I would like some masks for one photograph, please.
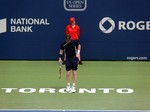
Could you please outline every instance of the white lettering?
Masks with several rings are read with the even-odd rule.
[[[11,18],[10,21],[11,24],[16,24],[16,19],[15,18]]]
[[[103,90],[103,93],[109,93],[110,90],[114,90],[114,88],[99,88],[99,90]]]
[[[96,89],[95,88],[91,88],[91,90],[89,90],[85,88],[80,88],[79,91],[79,93],[83,93],[87,92],[88,93],[96,93]]]
[[[125,24],[127,24],[123,21],[119,21],[119,30],[124,29],[122,30],[126,30]]]
[[[39,91],[39,93],[45,93],[47,91],[50,93],[55,93],[55,90],[57,89],[51,88],[40,88]]]
[[[15,88],[1,88],[1,90],[5,90],[5,93],[12,93],[13,90],[16,90],[20,93],[36,93],[34,92],[43,93],[47,93],[45,92],[50,93],[57,93],[55,92],[62,93],[69,93],[65,91],[66,88],[54,89],[56,88],[39,88],[38,90],[34,88],[19,88],[21,89]],[[98,89],[99,90],[103,92],[101,93],[107,94],[111,92],[109,91],[113,91],[119,94],[130,94],[134,92],[134,90],[130,88],[117,88],[119,89],[111,88],[97,88],[99,89],[93,88],[88,89],[86,88],[79,88],[78,91],[78,93],[82,94],[85,93],[90,93],[90,94],[92,93],[96,93]],[[72,92],[68,92],[70,93]]]
[[[9,22],[13,25],[49,25],[50,23],[49,24],[47,19],[31,18],[27,19],[29,18],[21,18],[15,19],[17,18],[12,18],[10,19],[11,21]]]
[[[146,24],[146,30],[150,30],[150,21],[147,21]]]
[[[11,32],[15,32],[15,26],[11,26]]]
[[[132,21],[128,21],[130,22],[127,22],[126,26],[128,30],[134,30],[136,26],[134,22]]]
[[[129,94],[134,92],[134,90],[129,88],[122,88],[120,89],[116,89],[118,90],[115,92],[119,93],[124,94]]]
[[[11,26],[11,32],[34,32],[32,30],[32,26]]]
[[[141,30],[145,30],[145,26],[144,23],[146,22],[142,21],[139,21],[136,25],[137,29]]]
[[[118,29],[121,30],[136,30],[134,29],[141,30],[150,30],[150,21],[145,21],[147,22],[143,21],[140,21],[136,23],[137,22],[131,21],[126,22],[124,21],[119,21],[118,25]]]
[[[66,90],[66,88],[63,88],[59,89],[59,92],[62,93],[68,93],[64,90]]]
[[[11,93],[12,91],[13,90],[17,90],[17,88],[2,88],[2,90],[6,90],[5,93]]]
[[[36,89],[34,88],[23,88],[18,90],[20,91],[18,92],[23,93],[32,93],[36,92]]]

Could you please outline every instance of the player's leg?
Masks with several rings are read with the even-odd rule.
[[[72,66],[71,65],[72,69],[71,67],[72,71],[72,79],[73,83],[72,88],[72,92],[76,92],[76,81],[77,75],[78,63],[78,59],[76,58],[74,59],[73,59],[71,64]]]
[[[70,90],[70,77],[71,65],[70,60],[66,59],[66,78],[67,84],[66,91],[69,92]]]
[[[66,91],[69,92],[70,90],[70,71],[66,71],[66,76],[67,84]]]
[[[83,64],[81,60],[81,55],[79,53],[79,64],[82,65]],[[81,44],[79,44],[80,46],[80,52],[81,50]]]
[[[76,92],[76,82],[77,74],[76,70],[73,70],[72,73],[72,77],[73,83],[72,88],[72,92]]]
[[[72,76],[73,86],[77,85],[76,84],[77,73],[76,70],[73,70],[72,72]]]

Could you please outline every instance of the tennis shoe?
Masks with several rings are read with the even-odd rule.
[[[72,89],[72,93],[75,93],[76,91],[76,87],[74,86],[73,85],[71,91]]]
[[[67,86],[66,88],[66,92],[69,92],[70,90],[70,86]]]

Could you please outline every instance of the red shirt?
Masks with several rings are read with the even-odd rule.
[[[80,30],[79,26],[77,25],[75,25],[74,29],[71,25],[67,25],[66,30],[66,35],[70,35],[72,40],[79,40]]]

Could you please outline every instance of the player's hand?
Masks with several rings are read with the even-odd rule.
[[[59,64],[62,64],[62,60],[63,59],[59,58]]]

